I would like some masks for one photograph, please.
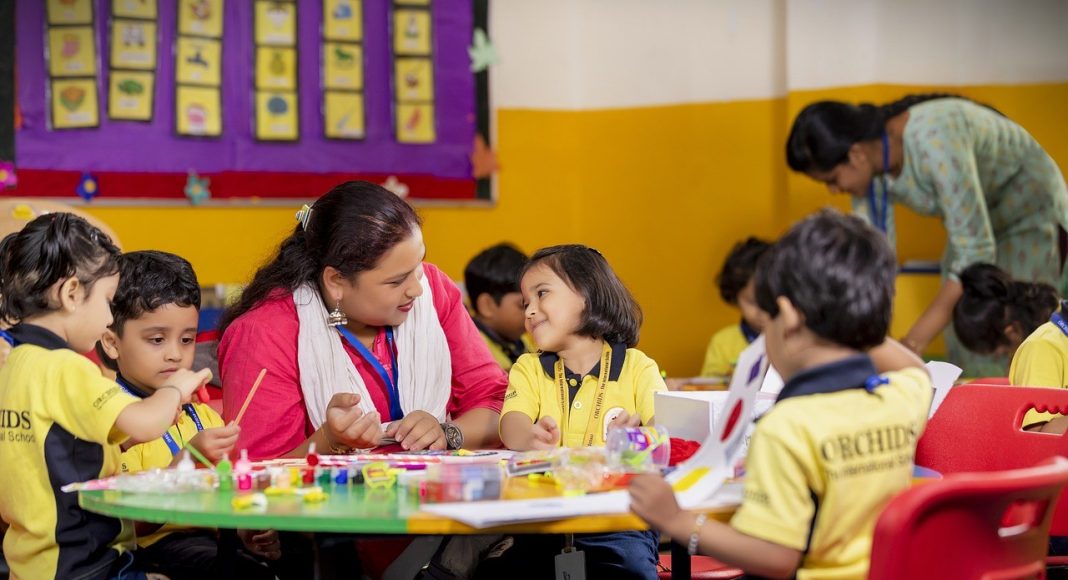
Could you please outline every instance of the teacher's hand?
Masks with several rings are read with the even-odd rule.
[[[418,410],[408,413],[402,420],[391,422],[386,431],[386,435],[395,439],[405,450],[416,451],[428,449],[437,450],[444,450],[447,446],[445,434],[437,418],[427,412]]]
[[[326,412],[326,419],[322,426],[323,432],[333,451],[337,452],[338,448],[343,446],[352,448],[363,449],[373,448],[380,445],[383,434],[378,412],[366,413],[359,407],[360,396],[352,393],[335,393],[329,402]]]

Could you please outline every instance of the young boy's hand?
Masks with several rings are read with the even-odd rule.
[[[253,554],[269,560],[278,560],[281,555],[280,539],[276,530],[246,530],[238,529],[237,534],[247,551]]]
[[[341,444],[351,448],[362,449],[372,448],[379,445],[383,436],[379,412],[365,413],[359,406],[360,396],[352,393],[335,393],[328,404],[325,421],[323,427],[327,440],[333,444]]]
[[[217,463],[226,452],[233,458],[233,450],[240,432],[240,427],[232,423],[226,426],[206,429],[196,434],[188,443],[194,447],[213,463]]]
[[[608,431],[619,428],[633,427],[637,427],[641,425],[641,418],[639,414],[631,415],[624,411],[621,412],[609,422]]]
[[[631,497],[630,509],[653,527],[662,530],[669,529],[674,521],[685,513],[680,509],[671,486],[660,475],[643,474],[634,476],[629,485],[629,492]]]
[[[210,381],[212,374],[209,369],[205,369],[195,372],[185,369],[177,369],[165,384],[180,390],[182,403],[189,403],[195,392]]]
[[[555,420],[549,416],[543,416],[537,423],[532,426],[532,436],[531,449],[538,450],[551,450],[556,448],[560,442],[561,432]]]

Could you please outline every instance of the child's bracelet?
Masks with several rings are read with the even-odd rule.
[[[157,390],[160,390],[166,388],[170,388],[175,390],[179,395],[179,397],[180,401],[183,397],[182,391],[175,386],[171,385],[163,385]]]
[[[693,531],[690,536],[687,548],[687,551],[690,556],[695,556],[698,550],[699,538],[700,531],[707,519],[706,514],[701,513],[696,516]]]

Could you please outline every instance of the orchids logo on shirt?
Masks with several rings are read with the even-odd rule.
[[[0,409],[0,442],[25,443],[33,443],[35,439],[32,429],[31,416],[29,411],[25,410]]]
[[[820,442],[819,447],[822,457],[827,464],[828,476],[832,478],[853,476],[868,473],[894,469],[901,465],[912,463],[917,439],[920,429],[916,423],[872,427],[851,433],[827,437]]]

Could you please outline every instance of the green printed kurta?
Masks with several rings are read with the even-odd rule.
[[[904,162],[901,174],[890,183],[889,201],[902,204],[921,214],[941,217],[948,236],[942,260],[943,277],[958,281],[959,272],[975,262],[995,263],[1017,279],[1044,282],[1058,286],[1062,295],[1068,295],[1068,284],[1061,277],[1058,247],[1058,226],[1068,228],[1068,188],[1056,163],[1023,127],[990,109],[964,99],[948,98],[924,102],[911,107],[903,136]],[[981,357],[965,352],[949,328],[946,333],[949,360],[964,368],[966,376],[1005,376],[1008,358]],[[855,207],[868,219],[867,200],[859,200]]]

